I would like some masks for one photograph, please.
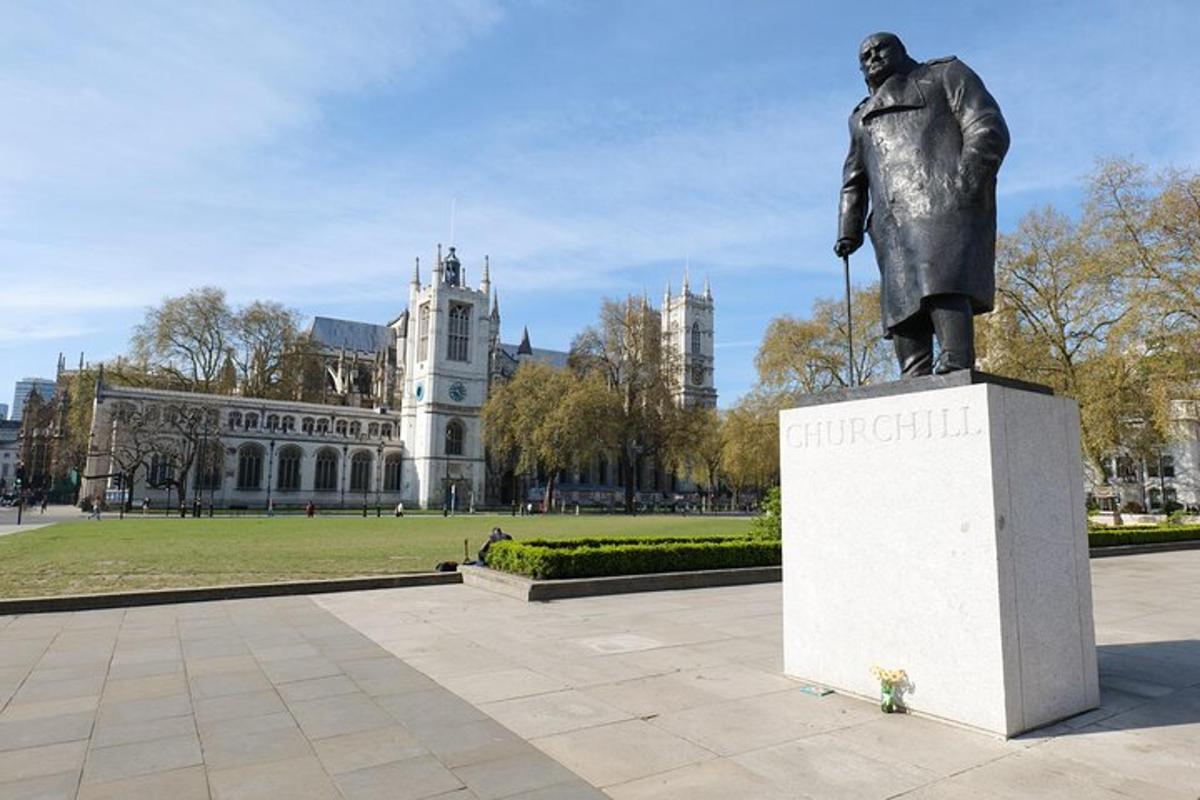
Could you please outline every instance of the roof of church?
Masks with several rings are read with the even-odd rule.
[[[326,347],[333,349],[342,349],[372,353],[391,346],[395,334],[388,326],[362,322],[338,319],[318,316],[314,318],[309,333],[313,340]]]
[[[541,362],[559,368],[565,368],[568,363],[569,352],[530,347],[531,353],[527,357],[535,361]],[[501,343],[500,348],[514,361],[518,360],[518,353],[522,346],[518,344]]]

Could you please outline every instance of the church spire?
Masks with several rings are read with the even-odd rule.
[[[710,284],[708,275],[706,272],[704,279],[703,295],[705,300],[712,301],[712,296]]]
[[[522,340],[517,350],[517,355],[532,355],[533,351],[530,342],[528,330],[527,326],[525,326],[523,332]]]
[[[500,318],[500,314],[498,302],[498,290],[492,297],[491,319],[498,322]]]
[[[436,262],[433,268],[432,282],[435,286],[442,282],[443,270],[443,265],[442,244],[438,242],[436,256]]]
[[[482,277],[480,285],[480,291],[486,294],[490,292],[490,258],[485,253]]]
[[[420,285],[420,260],[417,256],[415,259],[414,269],[411,281],[411,285],[419,287]]]
[[[690,258],[689,263],[685,265],[683,276],[682,293],[685,296],[689,295],[690,289],[689,270],[690,264]]]

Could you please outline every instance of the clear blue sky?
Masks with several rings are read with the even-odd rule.
[[[283,301],[302,313],[385,322],[404,308],[414,255],[427,264],[437,242],[450,242],[451,205],[457,207],[455,238],[473,281],[490,253],[507,341],[528,325],[535,346],[565,348],[606,297],[647,290],[656,303],[690,258],[694,285],[709,274],[717,303],[717,385],[726,406],[752,386],[754,350],[772,316],[805,313],[814,297],[840,294],[840,266],[830,252],[848,112],[864,94],[855,54],[862,36],[879,28],[900,33],[917,59],[956,54],[979,72],[1005,111],[1014,139],[1000,179],[1000,229],[1047,202],[1073,211],[1081,179],[1099,157],[1115,155],[1191,169],[1200,164],[1200,101],[1196,73],[1200,3],[1181,2],[872,2],[842,3],[571,0],[386,2],[47,2],[5,3],[0,20],[0,402],[10,402],[14,380],[29,374],[52,376],[58,351],[95,360],[118,355],[147,305],[201,284],[221,285],[235,303],[257,298]],[[868,282],[876,268],[868,247],[853,259],[855,281]]]

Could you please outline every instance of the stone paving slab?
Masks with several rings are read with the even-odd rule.
[[[594,788],[547,755],[306,597],[245,599],[141,608],[0,617],[0,798],[69,798],[137,800],[360,798],[426,798],[450,794],[455,799],[520,797],[551,789],[550,797],[594,797]]]
[[[418,798],[537,800],[892,797],[923,798],[1131,797],[1196,799],[1200,785],[1200,553],[1179,551],[1092,563],[1102,686],[1102,708],[1010,742],[917,717],[881,715],[873,704],[835,695],[816,697],[780,674],[780,586],[768,584],[575,599],[533,605],[458,584],[303,597],[261,598],[110,610],[0,617],[0,798],[169,798]]]
[[[614,799],[903,797],[907,798],[1200,797],[1200,553],[1176,551],[1092,562],[1102,692],[1100,709],[1009,741],[919,717],[882,715],[873,704],[833,694],[817,698],[781,675],[781,587],[772,584],[573,599],[534,605],[464,586],[321,596],[316,602],[576,773]]]

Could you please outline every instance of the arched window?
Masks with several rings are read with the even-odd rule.
[[[274,414],[266,416],[266,429],[270,431],[275,431],[279,429],[280,423],[279,416]]]
[[[381,434],[383,438],[388,439],[392,438],[392,425],[389,423],[384,423],[381,427]]]
[[[338,453],[331,448],[325,448],[318,453],[315,464],[314,489],[318,491],[333,491],[337,489]]]
[[[445,455],[462,455],[464,446],[464,431],[463,424],[457,420],[451,420],[447,425],[445,439]]]
[[[369,452],[359,451],[354,453],[351,460],[350,483],[350,491],[367,492],[370,488],[370,476],[372,464],[372,457]]]
[[[385,461],[384,476],[384,491],[400,491],[402,487],[402,471],[401,467],[402,463],[401,456],[397,454],[393,454],[388,456]]]
[[[325,435],[329,433],[330,424],[328,419],[318,419],[316,422],[316,434]]]
[[[253,413],[248,413],[245,417],[245,430],[254,430],[258,428],[259,418],[257,414]]]
[[[360,435],[361,431],[361,422],[355,421],[350,423],[349,428],[349,435],[356,437]]]
[[[283,416],[281,422],[281,428],[283,432],[291,432],[295,430],[295,418],[289,415],[287,416]]]
[[[315,427],[314,419],[310,417],[303,417],[301,425],[301,429],[304,434],[313,434]]]
[[[228,419],[228,427],[232,430],[236,430],[242,426],[242,413],[235,411],[229,414]]]
[[[150,486],[157,488],[163,488],[173,479],[174,471],[173,459],[169,455],[161,453],[154,453],[151,457],[148,473],[147,481]]]
[[[261,446],[254,444],[242,445],[238,453],[237,490],[258,490],[262,488],[263,458],[263,450]]]
[[[693,355],[701,355],[701,336],[699,322],[694,322],[691,328],[691,351]]]
[[[378,423],[370,423],[368,426],[368,436],[373,439],[379,435],[379,427]]]
[[[469,345],[471,305],[462,303],[452,302],[449,306],[448,347],[447,354],[448,360],[453,361],[465,362],[469,360]]]
[[[194,470],[193,486],[197,490],[216,490],[220,488],[223,469],[224,447],[207,440],[197,454]]]
[[[348,430],[348,426],[346,420],[338,420],[335,424],[335,430],[337,434],[343,436],[347,435]]]
[[[277,488],[281,491],[295,491],[300,489],[300,469],[302,454],[301,448],[293,445],[283,447],[279,451],[277,469]]]

